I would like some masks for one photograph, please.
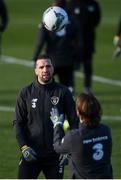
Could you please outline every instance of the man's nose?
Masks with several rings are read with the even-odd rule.
[[[45,73],[47,71],[47,67],[45,66],[43,70],[44,70]]]

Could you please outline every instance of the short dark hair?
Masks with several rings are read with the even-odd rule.
[[[91,93],[92,94],[81,93],[83,94],[81,94],[77,97],[76,104],[76,109],[78,110],[79,114],[80,115],[81,115],[84,120],[84,123],[88,126],[92,127],[97,126],[100,122],[101,121],[102,109],[100,104],[96,97]]]
[[[37,60],[45,59],[49,59],[51,62],[52,64],[52,58],[51,57],[44,54],[43,55],[39,55],[36,59],[36,61],[34,63],[34,68],[36,68],[36,64]]]
[[[64,8],[66,7],[66,1],[64,0],[53,0],[53,2],[54,6],[58,6]]]

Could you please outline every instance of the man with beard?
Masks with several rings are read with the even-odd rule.
[[[43,56],[39,56],[35,63],[35,74],[37,77],[37,79],[27,86],[23,88],[18,96],[16,104],[15,115],[14,122],[13,122],[15,130],[16,136],[22,155],[19,165],[18,178],[21,179],[37,179],[41,170],[47,179],[58,179],[63,178],[63,166],[60,166],[59,155],[54,151],[53,146],[53,123],[50,117],[50,113],[53,108],[58,108],[60,112],[66,116],[68,120],[71,129],[78,127],[78,121],[75,110],[75,104],[71,93],[66,86],[60,84],[55,82],[53,78],[54,69],[50,58],[44,55]]]

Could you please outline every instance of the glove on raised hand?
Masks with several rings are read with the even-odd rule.
[[[50,113],[50,118],[53,123],[54,127],[55,128],[58,124],[63,125],[64,119],[64,115],[62,114],[59,115],[58,109],[56,108],[52,108],[52,111]]]
[[[25,145],[21,148],[23,156],[24,157],[26,161],[35,161],[38,159],[36,158],[37,154],[36,153],[32,148]]]
[[[114,36],[113,42],[114,46],[121,46],[121,41],[119,36]]]

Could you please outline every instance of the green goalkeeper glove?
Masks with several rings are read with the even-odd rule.
[[[37,155],[35,151],[30,147],[27,146],[27,145],[23,145],[25,146],[22,146],[21,151],[22,149],[22,154],[25,160],[28,161],[36,161],[37,160],[36,156],[37,158]]]
[[[120,36],[114,36],[113,42],[114,46],[119,47],[121,47],[121,40]]]
[[[58,124],[63,125],[64,119],[64,115],[62,114],[59,115],[58,109],[56,108],[52,108],[52,111],[50,113],[50,118],[54,126],[54,129]]]

